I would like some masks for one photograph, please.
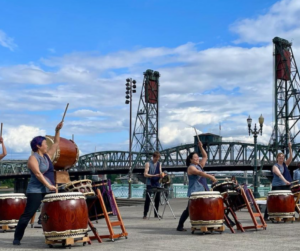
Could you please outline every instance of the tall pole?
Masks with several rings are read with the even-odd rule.
[[[259,116],[259,121],[260,127],[258,130],[255,123],[254,130],[251,129],[251,126],[252,120],[250,116],[247,118],[249,137],[252,134],[254,138],[254,171],[253,175],[254,183],[254,197],[259,199],[260,195],[258,191],[258,183],[257,164],[257,137],[259,133],[262,135],[262,132],[264,119],[261,114],[260,118]]]
[[[128,185],[129,183],[128,192],[128,197],[130,200],[132,192],[131,191],[132,172],[132,151],[131,153],[132,147],[132,93],[136,93],[136,81],[131,78],[127,78],[129,79],[126,79],[126,99],[125,104],[130,104],[129,126],[129,157],[128,155],[129,164]]]
[[[129,132],[129,171],[129,182],[128,197],[130,200],[132,192],[131,182],[132,175],[131,160],[131,148],[132,150],[131,141],[132,141],[131,139],[132,133],[131,135],[132,129],[132,88],[130,88],[130,112],[129,123],[130,127]],[[130,87],[132,87],[132,80],[130,77]]]
[[[259,192],[258,191],[258,183],[257,166],[257,135],[258,131],[257,130],[256,125],[255,123],[254,132],[254,146],[255,150],[254,165],[254,194],[255,198],[259,198],[260,196]]]

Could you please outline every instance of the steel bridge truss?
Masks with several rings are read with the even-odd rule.
[[[250,144],[238,142],[218,142],[203,145],[208,155],[207,166],[225,166],[229,165],[238,166],[253,165],[254,161],[254,144]],[[95,172],[99,170],[129,170],[129,152],[125,151],[105,151],[101,152],[96,152],[81,156],[78,163],[70,170],[77,171],[88,171]],[[195,150],[195,144],[187,144],[171,148],[161,151],[161,162],[164,167],[182,167],[186,165],[185,162],[188,155]],[[5,160],[0,162],[0,175],[17,174],[25,174],[29,173],[27,166],[27,161],[15,161]],[[263,164],[271,164],[275,162],[275,155],[271,152],[269,150],[268,146],[262,145],[258,145],[257,148],[258,165],[262,168]],[[143,168],[145,164],[149,159],[148,153],[132,152],[132,158],[136,164],[133,168]],[[300,162],[300,144],[295,144],[293,147],[293,162]]]

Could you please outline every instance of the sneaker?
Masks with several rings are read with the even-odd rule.
[[[187,231],[185,228],[181,227],[177,227],[177,229],[175,230],[180,231]]]
[[[158,218],[163,218],[159,215],[155,215],[154,217],[157,218],[160,217]]]
[[[21,245],[20,240],[14,240],[13,243],[13,245]]]
[[[147,219],[147,216],[143,216],[143,219]]]

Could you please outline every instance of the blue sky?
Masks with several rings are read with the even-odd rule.
[[[286,0],[282,1],[254,0],[250,1],[230,0],[224,1],[164,0],[74,1],[68,0],[34,1],[0,0],[0,93],[3,97],[0,106],[1,121],[4,125],[4,135],[9,151],[9,158],[25,158],[30,152],[28,141],[37,134],[53,134],[56,125],[60,119],[66,103],[71,103],[61,136],[69,138],[74,134],[82,154],[96,150],[124,150],[128,148],[129,107],[125,105],[125,78],[134,77],[138,83],[138,92],[133,103],[134,119],[144,71],[149,68],[161,72],[161,92],[160,101],[161,107],[160,137],[164,148],[193,141],[193,131],[185,126],[192,123],[202,132],[218,133],[218,124],[222,122],[222,136],[229,140],[253,141],[247,136],[246,119],[245,114],[250,114],[256,120],[262,112],[266,118],[265,135],[260,139],[263,144],[268,142],[272,129],[272,37],[280,36],[293,41],[295,56],[299,49],[300,39],[298,18],[300,10],[300,5],[295,1]]]

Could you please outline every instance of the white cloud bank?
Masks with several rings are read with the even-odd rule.
[[[133,98],[133,117],[137,108],[143,77],[142,72],[149,68],[161,72],[160,85],[160,139],[164,148],[193,142],[194,130],[188,126],[192,125],[204,132],[219,133],[219,123],[222,123],[222,136],[226,139],[253,142],[248,136],[246,120],[249,114],[255,121],[262,113],[265,118],[264,136],[258,138],[259,142],[268,144],[272,131],[273,111],[273,80],[272,37],[279,36],[288,39],[293,38],[296,61],[300,62],[300,25],[297,14],[300,10],[300,1],[283,1],[275,4],[263,15],[250,19],[239,20],[229,28],[238,35],[236,43],[254,44],[251,48],[236,45],[198,50],[195,43],[188,42],[173,48],[161,47],[157,48],[153,47],[143,48],[133,51],[122,51],[102,55],[97,53],[83,52],[54,57],[45,58],[34,64],[10,66],[0,68],[0,84],[4,84],[8,87],[0,92],[1,96],[0,103],[2,110],[8,113],[12,111],[12,115],[5,118],[16,128],[25,121],[16,118],[15,113],[34,112],[45,112],[38,126],[45,130],[49,130],[48,111],[64,109],[66,103],[70,102],[69,113],[63,129],[69,131],[69,135],[93,135],[110,132],[119,133],[129,130],[129,106],[125,106],[125,79],[131,77],[137,80],[137,93]],[[96,149],[127,149],[126,143],[115,140]],[[19,151],[26,151],[22,148],[17,148],[19,133],[28,134],[17,130],[13,134],[7,135],[8,142]],[[78,145],[83,153],[94,152],[94,145],[86,141],[79,141]],[[31,123],[28,118],[28,126],[37,126]],[[53,130],[56,124],[49,129]]]

